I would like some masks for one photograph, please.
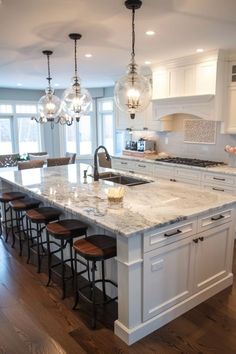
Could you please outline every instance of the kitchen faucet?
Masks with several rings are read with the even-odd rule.
[[[109,162],[110,160],[111,159],[109,154],[105,146],[101,145],[97,147],[94,153],[94,181],[98,181],[99,179],[98,165],[97,156],[99,150],[102,149],[105,151],[106,157],[106,158]]]

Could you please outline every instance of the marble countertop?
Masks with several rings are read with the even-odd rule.
[[[223,207],[231,207],[236,205],[236,197],[220,193],[210,191],[193,186],[187,185],[181,183],[175,184],[168,181],[151,179],[154,182],[146,184],[130,187],[125,186],[125,193],[123,205],[118,207],[111,206],[107,199],[107,191],[109,187],[120,186],[116,184],[102,180],[94,182],[92,177],[87,177],[87,183],[84,183],[83,176],[83,170],[88,166],[83,164],[72,165],[19,171],[10,170],[0,171],[0,176],[3,181],[18,186],[24,190],[29,191],[35,194],[46,202],[49,202],[71,213],[86,222],[97,225],[105,229],[124,236],[130,236],[136,233],[154,229],[206,213],[208,211],[216,212]]]
[[[122,155],[116,155],[112,157],[114,158],[127,159],[136,161],[145,162],[163,165],[168,166],[180,167],[188,169],[197,170],[208,172],[232,175],[236,176],[236,168],[231,167],[228,165],[220,165],[212,167],[204,167],[192,166],[180,164],[172,163],[168,163],[161,161],[161,157],[159,161],[154,160],[156,159],[158,155],[155,157],[152,156],[148,157],[141,157]]]

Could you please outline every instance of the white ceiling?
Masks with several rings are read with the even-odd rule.
[[[70,32],[80,32],[83,36],[79,43],[79,71],[84,86],[91,87],[103,87],[113,85],[115,81],[124,71],[129,61],[130,45],[130,29],[131,13],[123,6],[124,0],[2,0],[0,7],[0,87],[17,87],[17,83],[21,83],[23,88],[45,88],[46,66],[45,57],[40,53],[44,49],[52,49],[54,53],[52,60],[52,68],[53,84],[58,83],[60,88],[68,86],[73,75],[73,42],[67,38]],[[137,39],[136,43],[137,61],[141,66],[146,59],[154,62],[195,53],[196,48],[203,48],[207,50],[218,48],[232,49],[236,47],[236,0],[143,0],[143,5],[136,15],[136,31]],[[148,37],[144,32],[149,29],[155,30],[156,36]],[[93,57],[88,59],[83,56],[87,53],[92,53]]]

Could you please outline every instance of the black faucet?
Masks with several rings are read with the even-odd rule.
[[[109,154],[105,146],[101,145],[97,147],[94,153],[94,181],[98,181],[99,180],[98,163],[97,158],[97,154],[100,149],[104,149],[106,156],[106,158],[109,162],[110,160],[111,159]]]

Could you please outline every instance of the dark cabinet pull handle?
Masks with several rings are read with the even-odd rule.
[[[193,239],[194,244],[195,243],[198,243],[198,239]]]
[[[175,182],[177,182],[176,179],[170,179],[170,181]]]
[[[199,239],[201,242],[204,241],[204,237],[199,237]]]
[[[134,171],[130,170],[127,172],[132,173],[136,173]]]
[[[121,164],[126,165],[127,165],[127,162],[121,162]]]
[[[223,178],[213,177],[213,179],[221,181],[225,181],[225,178]]]
[[[145,168],[147,166],[145,165],[138,164],[138,167]]]
[[[211,217],[212,222],[213,221],[215,221],[225,218],[225,216],[223,215],[217,215],[219,216]]]
[[[219,191],[224,192],[224,189],[220,189],[220,188],[213,187],[212,189],[216,191]]]
[[[182,231],[178,229],[177,230],[171,233],[165,233],[164,235],[165,237],[169,237],[182,233]]]

